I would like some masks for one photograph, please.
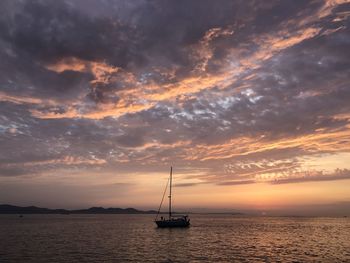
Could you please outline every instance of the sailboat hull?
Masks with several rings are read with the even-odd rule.
[[[171,228],[184,227],[188,227],[190,226],[190,222],[188,220],[178,219],[174,219],[170,220],[159,220],[155,221],[155,222],[159,228]]]

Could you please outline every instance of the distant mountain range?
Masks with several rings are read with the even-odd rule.
[[[86,209],[73,210],[59,209],[54,209],[42,208],[34,206],[22,207],[5,204],[0,206],[0,214],[154,214],[158,211],[151,210],[145,211],[139,210],[132,208],[113,208],[93,207]]]

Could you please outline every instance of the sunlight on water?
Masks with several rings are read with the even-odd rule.
[[[156,229],[152,215],[25,215],[22,219],[15,215],[0,215],[0,262],[123,262],[127,261],[146,262],[230,262],[234,261],[245,262],[289,262],[298,261],[307,262],[311,261],[322,262],[350,262],[350,218],[304,218],[282,217],[237,217],[226,215],[191,215],[192,226],[187,229]]]

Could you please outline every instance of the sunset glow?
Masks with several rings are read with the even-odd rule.
[[[0,203],[68,208],[77,208],[93,206],[157,209],[169,172],[170,166],[174,166],[174,205],[178,210],[199,211],[254,211],[272,213],[277,210],[283,213],[350,214],[350,2],[325,0],[307,1],[100,1],[0,1]]]

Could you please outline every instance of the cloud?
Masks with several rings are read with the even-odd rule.
[[[189,187],[196,186],[202,183],[178,183],[173,186],[175,187]]]
[[[2,1],[0,10],[0,109],[0,161],[4,176],[40,173],[52,169],[75,167],[82,170],[95,165],[104,171],[119,169],[125,172],[132,172],[138,169],[156,171],[173,164],[179,167],[192,167],[193,178],[219,185],[253,183],[265,176],[276,177],[297,171],[302,165],[300,159],[310,156],[348,152],[350,148],[349,111],[349,29],[349,4],[341,1],[291,2],[217,1],[108,1],[97,4],[93,1],[29,1]],[[330,174],[319,178],[330,181],[340,175]],[[196,174],[198,168],[205,168],[206,173]],[[289,178],[287,182],[308,180]],[[179,186],[192,186],[191,182]]]
[[[338,169],[333,173],[326,174],[321,171],[317,171],[305,172],[295,176],[291,175],[290,175],[285,178],[278,178],[271,181],[272,184],[282,184],[293,183],[314,182],[328,181],[341,180],[349,180],[350,178],[350,170],[346,169]]]
[[[253,184],[257,182],[253,180],[242,180],[240,181],[226,181],[217,183],[217,185],[222,186],[227,186],[238,185]]]

